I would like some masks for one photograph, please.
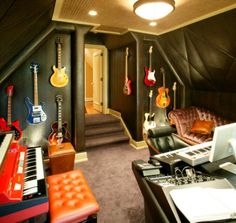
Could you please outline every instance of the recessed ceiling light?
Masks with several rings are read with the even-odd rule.
[[[91,10],[87,13],[91,16],[96,16],[97,15],[97,11],[93,10]]]
[[[157,22],[153,21],[148,24],[151,26],[156,26],[157,24]]]

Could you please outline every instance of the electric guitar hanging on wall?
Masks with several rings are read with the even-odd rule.
[[[145,120],[143,125],[145,130],[152,129],[150,128],[155,128],[156,126],[156,122],[154,121],[155,115],[155,113],[152,113],[152,104],[153,90],[150,90],[149,95],[149,112],[144,115],[145,116]]]
[[[159,88],[158,89],[158,94],[156,98],[156,103],[157,107],[161,108],[165,108],[169,106],[170,102],[170,98],[168,94],[169,90],[169,89],[165,87],[165,73],[164,68],[161,68],[160,70],[163,76],[163,86]]]
[[[57,95],[56,98],[57,105],[58,111],[57,110],[58,117],[58,121],[53,123],[51,126],[52,130],[51,134],[49,135],[48,140],[50,145],[59,145],[62,143],[69,142],[70,140],[70,134],[68,130],[67,129],[67,124],[66,122],[62,123],[62,105],[63,99],[62,95]]]
[[[57,69],[55,65],[54,64],[53,69],[54,73],[52,75],[50,79],[50,83],[55,87],[63,87],[67,85],[68,83],[68,75],[66,73],[66,67],[62,67],[61,59],[62,57],[62,51],[61,49],[62,39],[58,37],[56,38],[57,52]]]
[[[38,97],[38,80],[37,75],[39,68],[39,64],[35,63],[32,63],[30,66],[30,70],[33,72],[34,76],[34,105],[30,100],[28,96],[27,98],[26,96],[25,101],[28,111],[27,122],[30,124],[37,124],[46,121],[47,117],[46,113],[43,110],[43,103],[39,104]]]
[[[174,93],[174,97],[173,110],[177,109],[176,108],[176,89],[177,89],[176,85],[177,85],[175,81],[174,83],[172,89]]]
[[[152,70],[152,50],[153,46],[150,46],[149,51],[149,65],[148,69],[146,66],[145,71],[145,76],[144,81],[145,85],[149,87],[154,86],[155,86],[156,82],[155,74],[155,70]]]
[[[131,86],[132,82],[132,81],[128,79],[128,61],[129,49],[130,48],[126,47],[125,62],[125,81],[123,89],[123,93],[126,95],[130,95],[132,92]]]
[[[22,136],[22,132],[20,128],[19,120],[12,122],[12,98],[14,85],[10,85],[7,87],[8,103],[7,118],[7,122],[4,118],[0,118],[0,131],[14,131],[14,138],[17,142]]]

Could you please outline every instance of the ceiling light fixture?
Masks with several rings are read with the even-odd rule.
[[[91,10],[87,13],[91,16],[96,16],[97,15],[97,11],[93,10]]]
[[[156,20],[164,17],[173,11],[175,7],[175,1],[173,0],[139,0],[134,3],[133,8],[135,14],[145,19],[150,20]]]

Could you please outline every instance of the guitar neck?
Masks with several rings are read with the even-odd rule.
[[[38,98],[38,82],[37,73],[38,72],[34,71],[34,105],[37,106],[39,105]]]
[[[149,56],[149,71],[153,70],[152,69],[152,53],[150,51]]]
[[[8,96],[8,105],[7,120],[7,124],[9,127],[12,123],[12,122],[11,119],[12,121],[11,114],[11,109],[12,105],[11,107],[12,97],[10,96]]]
[[[61,61],[61,53],[62,55],[61,45],[59,42],[57,45],[57,60],[58,64],[56,65],[58,65],[58,69],[61,69],[62,68]]]
[[[152,114],[152,102],[153,90],[150,90],[149,97],[149,114]]]
[[[62,106],[61,102],[58,102],[58,133],[61,132],[62,132]]]

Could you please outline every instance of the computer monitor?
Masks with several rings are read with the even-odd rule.
[[[210,152],[209,161],[212,162],[234,155],[236,159],[236,123],[232,123],[225,125],[216,127],[214,131],[213,142],[212,147]]]

